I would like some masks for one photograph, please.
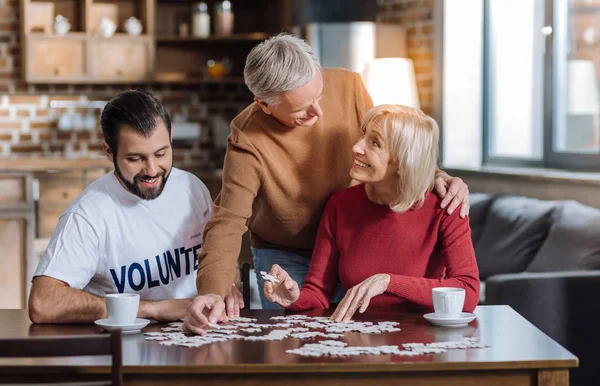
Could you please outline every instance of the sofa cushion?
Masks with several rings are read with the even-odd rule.
[[[469,196],[470,207],[469,216],[469,222],[471,230],[471,236],[473,244],[475,245],[481,235],[485,225],[485,223],[489,209],[494,199],[491,194],[481,193],[470,193]]]
[[[575,201],[564,201],[559,209],[555,212],[553,224],[550,229],[547,239],[529,265],[526,270],[532,272],[541,272],[571,270],[583,270],[600,269],[600,210],[582,204]]]
[[[524,197],[503,195],[494,198],[487,214],[484,226],[474,243],[475,252],[479,269],[480,276],[482,280],[493,274],[522,272],[528,267],[546,238],[552,221],[552,214],[557,204],[553,201],[543,201]]]

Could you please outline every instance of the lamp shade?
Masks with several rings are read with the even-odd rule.
[[[362,74],[363,80],[368,91],[372,98],[375,105],[386,104],[398,104],[408,106],[419,109],[420,107],[412,60],[404,58],[377,58],[367,64]]]
[[[600,114],[600,99],[598,91],[598,80],[596,79],[594,63],[588,60],[568,60],[568,114],[575,115],[593,115]]]

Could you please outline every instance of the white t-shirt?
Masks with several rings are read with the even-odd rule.
[[[202,232],[212,213],[212,203],[208,189],[198,178],[188,172],[172,168],[163,191],[155,200],[144,200],[126,190],[119,182],[114,173],[110,173],[93,182],[67,209],[60,219],[43,258],[35,272],[35,276],[44,275],[66,282],[72,287],[100,296],[110,293],[139,293],[142,300],[158,300],[195,297],[197,293],[196,285],[197,257],[202,245]]]

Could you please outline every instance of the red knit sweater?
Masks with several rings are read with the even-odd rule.
[[[386,292],[372,299],[368,307],[389,307],[408,302],[432,308],[432,287],[463,287],[466,291],[464,311],[471,312],[477,305],[479,298],[479,276],[471,236],[468,218],[460,219],[458,209],[449,215],[440,207],[441,199],[433,192],[427,193],[423,207],[401,213],[393,212],[388,206],[375,204],[368,199],[364,184],[337,191],[329,200],[319,226],[315,247],[308,272],[298,300],[288,307],[289,310],[299,311],[313,308],[328,308],[333,293],[339,279],[346,291],[374,274],[390,273],[391,279]]]

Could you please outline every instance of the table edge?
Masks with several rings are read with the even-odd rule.
[[[435,363],[403,362],[369,363],[302,363],[290,365],[258,364],[212,365],[123,365],[123,374],[207,374],[274,373],[312,373],[361,372],[365,373],[384,372],[456,371],[518,370],[561,369],[569,369],[579,367],[579,362],[577,358],[562,360],[536,361],[518,361],[495,363],[485,362],[477,363],[461,362]],[[9,365],[0,367],[1,372],[21,372],[25,370],[36,372],[53,372],[75,370],[82,373],[110,373],[110,365],[96,366],[73,366],[57,365],[35,366]]]

